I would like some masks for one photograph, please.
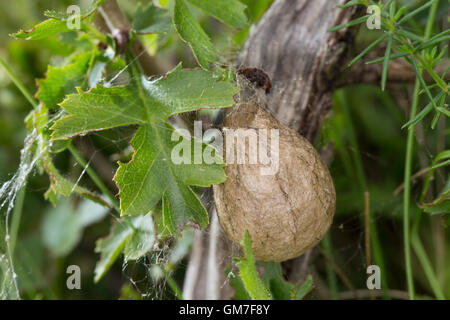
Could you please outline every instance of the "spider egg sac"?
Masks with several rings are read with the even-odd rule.
[[[251,101],[237,104],[226,116],[224,122],[224,132],[250,129],[257,134],[258,142],[256,147],[244,140],[245,160],[243,164],[236,164],[237,155],[233,164],[228,161],[226,153],[238,153],[227,145],[228,138],[225,139],[224,154],[227,164],[225,168],[227,179],[224,183],[214,186],[214,196],[217,212],[221,226],[232,241],[239,245],[243,239],[245,230],[249,232],[252,242],[253,253],[257,259],[265,261],[283,261],[297,257],[317,244],[327,232],[332,222],[335,209],[336,195],[332,179],[328,169],[313,146],[303,137],[277,120],[270,114]],[[257,152],[261,161],[262,140],[266,140],[270,164],[250,163],[252,158],[251,152]]]

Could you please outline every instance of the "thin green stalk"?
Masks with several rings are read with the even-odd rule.
[[[26,187],[24,186],[18,193],[16,198],[12,216],[12,219],[10,231],[10,248],[11,258],[15,257],[14,256],[14,252],[18,235],[20,224],[21,219],[23,210],[23,206],[25,198],[26,192]]]
[[[121,215],[121,210],[119,205],[116,199],[106,186],[98,176],[96,172],[91,168],[84,158],[80,155],[78,151],[73,145],[69,145],[68,149],[74,157],[77,162],[84,168],[89,176],[95,184],[101,191],[110,201],[114,209]],[[129,217],[123,217],[123,220],[131,229],[136,230],[136,227],[132,223]]]
[[[403,214],[403,230],[404,246],[405,264],[408,292],[411,300],[415,299],[414,283],[413,280],[411,259],[410,242],[410,214],[411,192],[411,184],[412,166],[414,147],[414,132],[415,126],[410,126],[408,129],[406,151],[405,161],[404,180]],[[419,99],[420,83],[418,79],[416,79],[411,110],[410,119],[414,119],[417,112]]]
[[[414,145],[414,132],[415,126],[410,126],[408,129],[405,164],[404,183],[405,186],[404,191],[403,216],[405,262],[407,282],[409,295],[411,299],[415,299],[414,283],[412,274],[411,253],[410,247],[411,243],[410,226],[411,189],[411,180]],[[434,1],[430,9],[430,10],[424,35],[425,42],[430,37],[439,2],[440,1]],[[418,108],[420,88],[420,81],[418,77],[415,83],[413,99],[411,109],[410,120],[414,119]],[[415,240],[415,246],[417,249],[417,243]],[[421,266],[427,267],[426,263]],[[432,270],[427,268],[426,272]],[[421,262],[427,261],[421,259]]]
[[[165,278],[170,287],[173,291],[178,300],[184,300],[182,293],[182,292],[179,287],[175,281],[167,271],[165,271]]]
[[[390,58],[391,53],[391,49],[393,40],[392,36],[389,36],[386,48],[383,66],[382,73],[381,87],[382,91],[384,91],[386,86],[387,76]]]
[[[34,108],[36,108],[38,104],[36,102],[30,93],[26,88],[22,82],[18,79],[12,71],[7,65],[4,60],[0,57],[0,63],[10,78],[16,86],[30,103],[33,107]]]
[[[115,197],[114,196],[109,190],[98,176],[95,171],[91,168],[85,160],[79,153],[77,149],[72,145],[69,145],[68,149],[74,157],[77,162],[84,168],[86,168],[86,171],[89,176],[96,185],[102,192],[102,193],[110,199],[112,205],[116,211],[120,214],[120,208]]]
[[[423,268],[428,281],[436,298],[444,301],[445,297],[439,285],[439,283],[425,250],[419,238],[418,234],[412,234],[411,243],[416,254]]]
[[[356,133],[353,124],[345,95],[343,91],[337,91],[337,97],[341,104],[346,120],[348,131],[350,144],[353,150],[352,155],[353,161],[356,171],[357,178],[360,190],[363,190],[362,195],[366,192],[368,192],[368,187],[360,152],[356,137]],[[370,239],[373,249],[374,259],[376,263],[384,272],[381,273],[382,283],[383,297],[388,299],[388,284],[383,255],[379,239],[376,225],[373,219],[369,219],[369,229]]]
[[[329,290],[330,290],[330,295],[331,299],[336,300],[340,299],[339,298],[336,274],[333,267],[329,261],[327,261],[326,268],[327,277]],[[326,255],[329,259],[333,259],[333,251],[331,242],[331,238],[329,233],[327,233],[323,239],[322,242],[323,249]]]

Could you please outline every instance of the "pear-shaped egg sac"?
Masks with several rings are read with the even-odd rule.
[[[224,183],[214,186],[214,196],[218,217],[223,230],[235,244],[240,245],[247,229],[252,240],[253,253],[257,259],[265,261],[283,261],[297,257],[317,244],[327,232],[332,222],[335,209],[336,196],[332,178],[327,167],[316,150],[306,139],[277,120],[269,113],[252,102],[238,103],[224,118],[224,158],[227,164],[225,168],[227,179]],[[239,161],[239,152],[244,152],[244,161]],[[257,163],[255,163],[255,153],[257,153]]]

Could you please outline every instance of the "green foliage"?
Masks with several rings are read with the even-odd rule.
[[[174,26],[182,40],[189,44],[193,53],[196,58],[199,65],[205,69],[209,69],[210,63],[218,61],[217,54],[215,49],[208,36],[202,28],[199,23],[192,14],[184,0],[175,0],[174,14],[173,18]]]
[[[29,98],[35,108],[26,119],[28,131],[38,134],[33,150],[39,156],[38,165],[40,172],[46,172],[50,178],[50,186],[45,196],[55,205],[61,196],[69,197],[73,192],[109,207],[117,208],[124,217],[115,227],[110,238],[99,242],[96,250],[102,254],[96,269],[96,282],[100,279],[122,252],[127,260],[135,260],[152,250],[156,234],[153,229],[152,212],[160,207],[162,220],[158,217],[158,232],[165,237],[170,233],[174,234],[187,223],[202,227],[208,226],[208,215],[193,187],[207,187],[224,181],[223,161],[217,156],[214,148],[194,139],[188,140],[189,146],[176,156],[195,161],[195,150],[213,158],[213,164],[182,163],[176,165],[172,160],[172,152],[181,136],[167,121],[171,116],[204,108],[209,109],[229,107],[234,104],[233,96],[238,92],[236,85],[228,79],[223,79],[218,72],[202,70],[183,70],[180,64],[165,76],[147,79],[127,52],[128,66],[121,70],[117,76],[123,73],[130,77],[126,86],[113,86],[109,83],[100,84],[108,73],[115,70],[121,59],[115,52],[116,44],[109,35],[101,35],[91,22],[102,1],[93,1],[89,7],[81,12],[81,30],[70,42],[73,46],[73,54],[57,67],[49,66],[46,77],[37,82],[39,105]],[[121,162],[114,178],[120,190],[120,208],[95,173],[71,145],[71,138],[89,133],[133,125],[138,127],[131,143],[134,149],[134,155],[128,163]],[[67,255],[77,243],[84,225],[80,224],[70,206],[61,204],[64,213],[55,218],[57,210],[49,213],[43,226],[46,235],[45,244],[56,255]],[[168,33],[172,31],[170,15],[179,9],[180,3],[172,10],[163,9],[150,4],[137,7],[132,25],[132,34]],[[54,162],[55,155],[69,149],[108,199],[109,203],[63,175]],[[30,31],[20,31],[12,36],[29,40],[38,40],[60,34],[64,35],[75,34],[66,27],[70,15],[49,11],[45,13],[49,19],[37,25]],[[236,1],[221,2],[220,13],[209,4],[200,1],[195,4],[227,24],[240,27],[247,23],[243,12],[245,6]],[[210,41],[196,20],[191,20],[198,26],[196,30],[185,30],[188,38],[201,32]],[[186,3],[181,2],[181,14],[193,19]],[[205,57],[204,48],[198,48],[197,53]],[[208,58],[208,62],[217,62],[218,56]],[[106,50],[98,47],[99,42],[108,46]],[[207,69],[207,63],[203,63],[202,68]],[[61,224],[57,229],[52,223]],[[210,44],[211,52],[216,51]],[[146,220],[141,219],[145,214]]]
[[[406,144],[406,155],[404,165],[403,220],[403,235],[407,285],[410,298],[415,299],[415,292],[410,247],[413,247],[435,296],[439,299],[443,298],[436,276],[420,241],[418,232],[420,220],[420,213],[414,217],[413,229],[411,234],[410,227],[411,195],[412,190],[411,186],[415,138],[415,129],[434,109],[434,114],[430,126],[433,131],[442,115],[449,115],[447,102],[449,95],[449,85],[445,82],[444,77],[448,69],[441,75],[437,74],[433,68],[442,62],[446,55],[448,46],[442,46],[439,52],[438,45],[449,39],[447,30],[432,36],[435,20],[439,6],[439,0],[419,1],[417,6],[412,8],[402,7],[398,9],[396,1],[378,2],[381,9],[381,27],[384,32],[355,58],[350,62],[350,66],[358,61],[370,51],[382,43],[387,42],[384,57],[379,59],[367,62],[368,64],[383,63],[381,81],[382,91],[386,88],[387,77],[390,60],[402,58],[410,64],[416,75],[416,79],[409,120],[403,127],[408,129]],[[430,204],[423,204],[428,188],[428,184],[434,169],[431,169],[422,193],[419,206],[424,211],[430,213],[437,212],[442,213],[446,211],[446,191],[442,192],[440,197]],[[417,33],[420,29],[419,25],[411,21],[422,13],[428,11],[428,18],[422,35]],[[334,31],[362,23],[368,19],[368,14],[347,24],[334,27],[328,31]],[[346,9],[352,6],[359,5],[369,6],[375,4],[373,1],[360,0],[358,1],[350,1],[340,8]],[[421,97],[424,93],[429,103],[418,112]],[[424,70],[428,73],[434,83],[428,84],[424,77]],[[376,241],[372,240],[376,251],[379,246]],[[411,25],[415,26],[415,30],[411,32]],[[448,3],[442,6],[448,7]]]
[[[188,1],[232,27],[241,28],[245,27],[247,23],[247,19],[244,13],[245,6],[236,0],[216,0],[212,1],[194,0],[175,0],[173,12],[173,21],[176,29],[181,39],[189,44],[198,63],[203,69],[208,69],[210,64],[218,61],[218,55],[209,38],[199,23],[192,14],[186,1]]]
[[[434,127],[441,114],[449,116],[448,106],[445,105],[445,101],[449,94],[449,85],[443,80],[445,75],[438,75],[432,68],[440,63],[445,56],[448,46],[443,47],[438,53],[437,46],[430,50],[428,48],[449,40],[448,30],[442,32],[430,38],[420,36],[413,32],[406,30],[405,23],[425,10],[429,9],[433,4],[436,5],[438,0],[427,1],[422,5],[408,13],[406,7],[397,8],[395,1],[390,1],[385,4],[381,4],[381,26],[384,32],[349,63],[349,67],[360,60],[368,53],[381,44],[387,41],[385,53],[383,58],[368,62],[368,64],[383,62],[381,85],[382,90],[385,90],[389,63],[392,59],[403,58],[414,68],[416,75],[420,82],[421,87],[426,94],[431,104],[427,105],[420,113],[403,126],[408,127],[414,126],[426,116],[430,112],[434,110],[436,114],[432,127]],[[331,32],[357,25],[366,22],[370,15],[366,15],[348,23],[331,28],[327,31]],[[360,1],[350,1],[344,6],[339,6],[343,9],[362,4],[368,6],[373,3],[364,0]],[[435,83],[434,85],[430,86],[426,84],[422,74],[425,69],[430,75]],[[433,95],[430,89],[432,87],[437,87],[440,91]],[[439,106],[435,103],[441,99]]]
[[[175,129],[164,121],[172,115],[204,108],[230,107],[233,103],[232,96],[237,92],[234,85],[216,78],[212,73],[204,71],[184,71],[180,65],[164,77],[150,81],[144,78],[137,78],[126,87],[113,87],[107,88],[100,85],[86,93],[79,90],[78,94],[68,96],[61,106],[69,115],[56,121],[52,128],[52,140],[66,139],[80,134],[134,124],[141,125],[132,141],[135,152],[132,162],[121,164],[114,178],[120,188],[121,210],[123,215],[138,215],[148,213],[162,198],[166,226],[173,233],[176,227],[182,227],[189,219],[204,228],[208,223],[207,212],[189,185],[205,187],[225,181],[222,164],[174,164],[170,153],[176,145],[171,139]],[[203,152],[212,153],[211,147],[201,146]],[[193,152],[201,142],[192,140],[195,147],[187,151]]]
[[[231,27],[242,29],[246,27],[248,23],[248,21],[244,11],[247,7],[237,0],[213,0],[215,1],[207,0],[188,0],[190,3],[199,8]]]
[[[134,31],[140,34],[157,33],[166,33],[172,30],[172,25],[170,17],[168,11],[157,7],[151,4],[144,6],[140,2],[137,8],[135,14],[132,27]]]
[[[50,110],[58,108],[57,104],[61,102],[68,93],[72,93],[75,91],[75,87],[82,85],[85,80],[85,76],[89,69],[91,59],[95,53],[89,52],[83,52],[76,56],[72,59],[73,63],[68,64],[61,67],[54,67],[49,65],[46,78],[38,80],[39,90],[36,97]]]
[[[439,196],[440,197],[431,203],[424,203],[420,204],[421,209],[425,212],[427,213],[434,214],[439,214],[450,213],[450,188],[447,188],[449,189],[445,191]]]
[[[95,251],[101,253],[101,257],[95,269],[95,282],[98,282],[105,274],[122,252],[124,255],[126,261],[131,260],[137,260],[151,250],[155,241],[155,232],[151,213],[144,216],[139,216],[131,218],[127,224],[125,221],[117,221],[113,227],[110,235],[106,238],[98,240]]]
[[[252,299],[257,300],[268,300],[272,299],[271,293],[262,281],[256,268],[255,262],[252,251],[251,244],[251,240],[249,235],[247,231],[246,231],[243,242],[244,256],[236,262],[239,270],[239,275],[243,282],[246,290]]]
[[[302,300],[313,288],[313,283],[312,276],[308,275],[304,283],[300,285],[290,283],[285,280],[282,274],[282,269],[280,263],[270,262],[264,264],[264,269],[263,280],[268,288],[269,288],[274,300]]]
[[[82,23],[84,28],[91,23],[93,16],[97,9],[105,0],[93,0],[90,6],[85,10],[81,12],[79,16],[76,15],[72,16],[65,13],[58,13],[54,11],[46,11],[45,14],[48,18],[51,18],[40,23],[29,30],[21,30],[16,33],[11,35],[12,36],[18,39],[35,40],[41,40],[49,37],[56,34],[68,31],[70,30],[69,25],[67,20],[70,18],[73,19],[80,19],[81,23]]]
[[[253,255],[251,245],[251,238],[246,231],[243,242],[244,256],[239,259],[235,258],[239,273],[239,277],[234,276],[229,270],[227,271],[232,286],[235,290],[235,294],[234,299],[239,300],[246,300],[250,299],[257,300],[267,300],[271,299],[282,300],[301,300],[312,290],[313,286],[312,278],[310,274],[302,285],[293,284],[286,281],[283,276],[280,263],[272,262],[263,263],[264,272],[261,278],[257,268]]]
[[[83,229],[103,219],[108,211],[103,207],[93,202],[87,201],[83,201],[77,208],[73,208],[72,204],[68,200],[64,200],[59,202],[58,206],[47,212],[43,220],[41,231],[44,245],[56,256],[64,256],[71,252],[81,239],[82,235]]]

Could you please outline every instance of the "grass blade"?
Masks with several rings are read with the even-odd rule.
[[[399,54],[394,54],[390,56],[390,60],[393,60],[399,58],[404,57],[409,55],[409,53],[397,53]],[[380,58],[366,62],[367,66],[368,65],[376,64],[384,62],[384,57]]]
[[[349,27],[359,24],[366,21],[369,17],[368,15],[361,17],[351,21],[345,24],[336,26],[327,30],[327,32],[332,32]]]
[[[424,41],[423,37],[420,36],[408,31],[400,29],[398,29],[396,30],[397,34],[398,34],[408,39],[416,41],[422,42]]]
[[[385,54],[383,67],[382,74],[381,88],[383,92],[385,90],[387,77],[389,63],[392,44],[393,39],[392,36],[389,36]]]
[[[424,118],[427,114],[433,110],[433,106],[432,102],[430,102],[424,107],[420,113],[419,113],[412,119],[403,125],[402,128],[403,129],[407,127],[408,127],[409,130],[409,127],[414,126]],[[437,101],[444,95],[444,92],[442,92],[433,99],[435,103]]]
[[[430,1],[416,9],[411,12],[398,21],[398,24],[401,24],[407,21],[419,13],[431,6],[437,0],[432,0]]]
[[[413,58],[411,61],[415,70],[416,74],[416,75],[425,91],[429,98],[434,108],[437,108],[437,106],[431,93],[428,87],[423,78],[421,70],[419,68]]]
[[[388,34],[386,33],[373,42],[367,47],[357,56],[348,64],[348,67],[352,66],[355,63],[368,53],[371,50],[379,44],[385,39],[388,37]]]

